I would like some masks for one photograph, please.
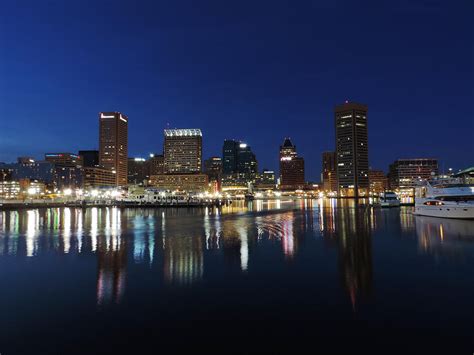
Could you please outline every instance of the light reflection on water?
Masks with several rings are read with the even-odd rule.
[[[445,254],[458,257],[467,251],[472,253],[473,241],[473,221],[459,221],[413,216],[408,208],[383,210],[364,205],[356,207],[351,200],[342,201],[320,199],[316,200],[282,201],[276,200],[235,204],[221,209],[138,209],[100,208],[79,209],[69,208],[37,209],[21,211],[1,211],[0,216],[0,257],[33,258],[43,256],[51,252],[67,255],[81,254],[97,256],[97,304],[120,303],[126,288],[127,269],[130,264],[146,264],[151,269],[157,262],[165,284],[170,286],[189,287],[203,279],[206,271],[206,253],[221,253],[230,265],[238,264],[241,273],[248,273],[259,260],[253,258],[255,248],[278,247],[287,262],[292,262],[303,247],[305,238],[320,239],[331,248],[337,250],[337,263],[342,285],[354,308],[358,298],[370,297],[373,287],[373,234],[383,227],[399,230],[402,238],[415,236],[420,251],[438,256]]]

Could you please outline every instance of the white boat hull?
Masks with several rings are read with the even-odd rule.
[[[454,203],[452,204],[436,205],[432,205],[416,204],[413,214],[416,215],[436,217],[446,218],[465,219],[474,219],[474,204],[458,204]]]

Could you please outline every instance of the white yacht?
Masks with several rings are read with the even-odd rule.
[[[415,190],[415,209],[413,214],[418,215],[449,218],[466,219],[474,219],[474,185],[465,184],[459,179],[452,178],[448,179],[440,179],[431,181],[427,181],[424,185],[417,186]]]
[[[391,191],[386,191],[381,193],[380,192],[379,200],[381,207],[399,207],[400,205],[400,201],[395,193]]]

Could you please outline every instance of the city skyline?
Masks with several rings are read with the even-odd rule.
[[[321,169],[321,152],[334,150],[333,107],[347,100],[364,103],[370,107],[370,168],[387,170],[389,163],[401,158],[433,157],[439,159],[441,172],[470,166],[473,148],[470,138],[472,123],[472,84],[468,73],[472,73],[472,54],[468,51],[473,36],[462,20],[470,11],[461,11],[453,5],[434,2],[428,9],[404,2],[389,6],[349,5],[335,8],[327,4],[273,2],[271,11],[261,2],[248,11],[250,4],[230,5],[227,11],[217,4],[202,3],[200,12],[182,10],[181,6],[144,3],[139,8],[119,2],[112,8],[99,2],[94,13],[68,5],[8,4],[2,15],[11,15],[0,21],[2,32],[16,34],[4,38],[5,55],[0,56],[0,70],[4,79],[0,85],[4,95],[0,109],[1,120],[0,161],[9,162],[26,155],[40,157],[46,152],[99,149],[94,128],[98,111],[121,111],[130,118],[129,137],[129,156],[140,156],[161,150],[163,144],[162,129],[198,127],[203,131],[203,159],[219,154],[224,139],[242,140],[252,146],[262,168],[278,170],[278,148],[284,136],[298,142],[299,153],[305,157],[307,180],[319,180]],[[101,15],[105,10],[121,24],[121,28],[109,28]],[[365,20],[355,26],[349,21],[355,15],[361,15]],[[442,140],[434,142],[433,137],[439,137],[441,126],[443,130]],[[107,56],[119,48],[121,55]],[[456,120],[456,125],[446,125],[450,120]],[[455,13],[457,21],[446,15]]]

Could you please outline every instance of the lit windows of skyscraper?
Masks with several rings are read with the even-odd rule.
[[[296,146],[292,144],[291,140],[289,138],[285,138],[283,145],[280,146],[280,188],[283,190],[293,190],[300,189],[304,188],[305,182],[305,175],[304,160],[302,157],[298,157],[296,150]]]
[[[336,153],[333,151],[329,151],[327,152],[323,152],[322,157],[322,174],[323,190],[328,193],[337,191],[337,187],[336,164]]]
[[[123,186],[127,185],[127,181],[128,169],[127,165],[128,159],[128,118],[120,112],[99,112],[99,164],[103,167],[112,171],[116,177],[116,186]]]
[[[369,187],[368,171],[369,167],[368,154],[367,106],[356,103],[351,103],[347,102],[335,107],[336,154],[336,163],[338,186],[338,194],[341,196],[352,196],[367,195]]]
[[[236,140],[225,140],[223,147],[222,169],[223,173],[223,184],[228,185],[245,185],[250,182],[254,182],[256,178],[258,170],[258,163],[255,155],[247,144]]]
[[[202,157],[202,133],[200,129],[164,129],[164,163],[165,173],[170,174],[197,173],[201,173]]]

